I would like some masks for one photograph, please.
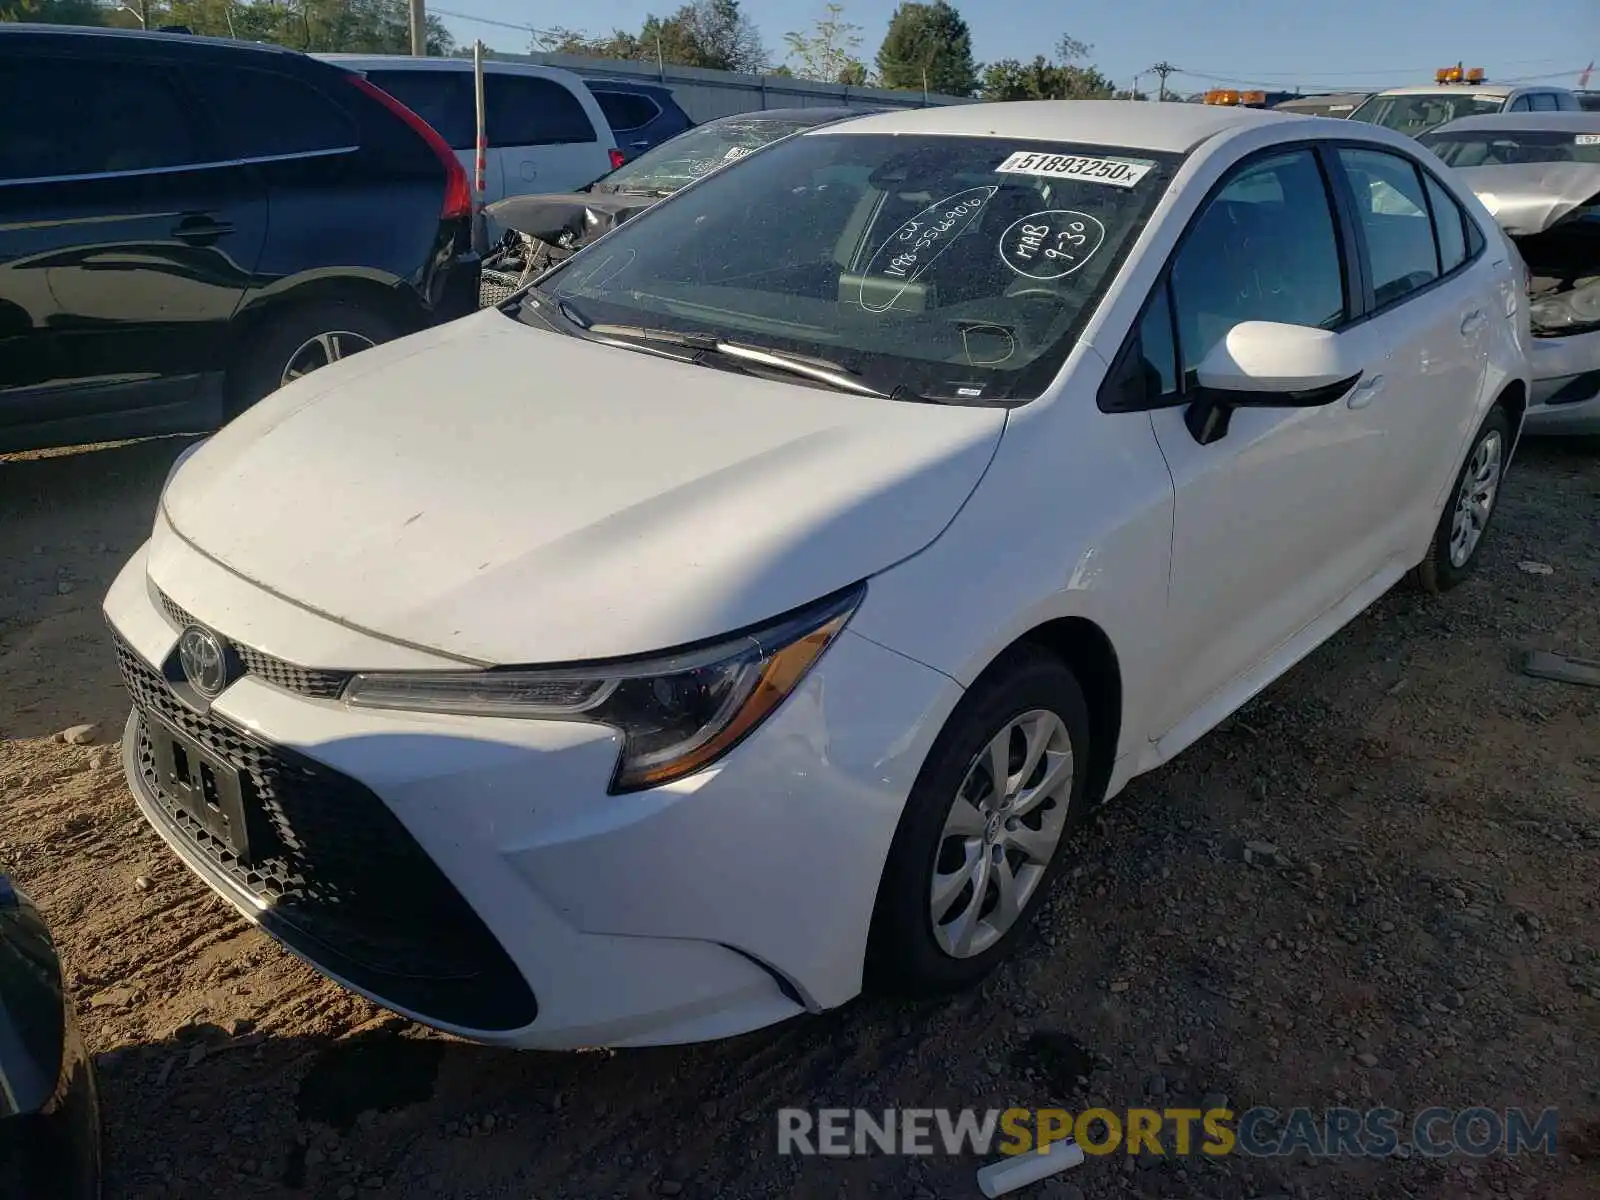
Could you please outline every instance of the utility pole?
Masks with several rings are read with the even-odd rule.
[[[1160,83],[1159,88],[1159,100],[1163,102],[1167,99],[1167,89],[1166,82],[1169,75],[1175,72],[1179,69],[1164,60],[1148,69],[1158,75]]]
[[[409,0],[410,32],[411,52],[412,56],[423,57],[427,55],[425,0]]]

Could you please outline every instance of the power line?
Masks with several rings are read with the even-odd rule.
[[[430,10],[436,14],[485,25],[528,33],[539,34],[553,33],[558,31],[539,29],[528,25],[491,19],[454,11],[435,6]]]

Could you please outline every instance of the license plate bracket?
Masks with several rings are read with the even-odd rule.
[[[253,791],[250,781],[228,762],[182,734],[162,724],[151,723],[150,733],[155,753],[155,763],[161,787],[193,819],[220,842],[243,864],[251,864],[251,822]]]

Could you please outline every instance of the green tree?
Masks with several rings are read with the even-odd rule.
[[[106,12],[92,0],[0,0],[0,22],[31,22],[70,25],[102,25]],[[11,119],[20,119],[18,115],[13,114]]]
[[[814,22],[811,33],[792,31],[784,35],[789,51],[789,57],[798,61],[797,75],[802,78],[860,86],[866,82],[866,69],[855,53],[861,43],[861,26],[843,20],[844,6],[839,3],[827,3],[823,16]]]
[[[885,87],[970,96],[976,91],[980,81],[972,54],[970,30],[958,11],[945,0],[922,3],[912,0],[904,0],[894,12],[876,58],[879,75]]]
[[[1085,58],[1093,51],[1091,46],[1064,34],[1055,47],[1059,63],[1038,55],[1030,64],[1011,59],[989,64],[984,68],[980,90],[983,99],[996,101],[1019,100],[1090,99],[1109,98],[1116,92],[1111,81],[1092,65],[1076,65],[1076,60]]]
[[[592,37],[581,31],[561,28],[535,35],[532,45],[533,50],[609,58],[668,63],[687,66],[752,73],[762,72],[770,60],[754,22],[740,9],[739,0],[695,0],[665,17],[649,14],[637,34],[615,29],[609,37]]]

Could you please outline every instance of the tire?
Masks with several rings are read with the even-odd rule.
[[[1510,418],[1503,408],[1497,407],[1490,412],[1474,438],[1445,505],[1426,557],[1413,570],[1414,581],[1425,592],[1438,594],[1456,587],[1473,573],[1495,513],[1513,436]],[[1457,529],[1458,518],[1477,528],[1475,536]]]
[[[974,985],[1016,947],[1064,860],[1063,848],[1085,816],[1084,790],[1090,751],[1088,712],[1080,685],[1070,670],[1042,648],[1024,644],[1005,654],[965,695],[940,734],[913,787],[895,835],[880,884],[869,940],[864,982],[869,990],[911,997],[941,996]],[[987,766],[990,743],[1025,716],[1035,733],[1050,733],[1046,755],[1033,773],[1034,789],[1018,779],[1017,794],[1037,801],[1019,820],[988,814],[992,776]],[[995,851],[1001,851],[1016,896],[1026,893],[1009,925],[997,920],[1000,879]],[[977,833],[955,836],[946,828],[962,793],[970,797],[967,831],[976,817]],[[1059,750],[1070,747],[1070,782],[1062,778],[1042,800],[1036,796],[1045,775],[1060,766]],[[1010,838],[1026,830],[1036,858],[1017,864]],[[1027,766],[1017,752],[1029,739],[1012,733],[1007,777]],[[942,916],[936,918],[933,888],[937,874],[947,879]],[[974,877],[982,871],[986,898],[974,908]],[[972,929],[963,952],[957,953],[965,930]],[[1048,841],[1043,864],[1036,860]]]
[[[345,301],[312,301],[266,316],[239,355],[231,373],[230,418],[279,388],[296,362],[311,369],[325,364],[328,343],[318,344],[320,339],[329,338],[339,358],[390,340],[402,332],[391,319],[369,307]]]

